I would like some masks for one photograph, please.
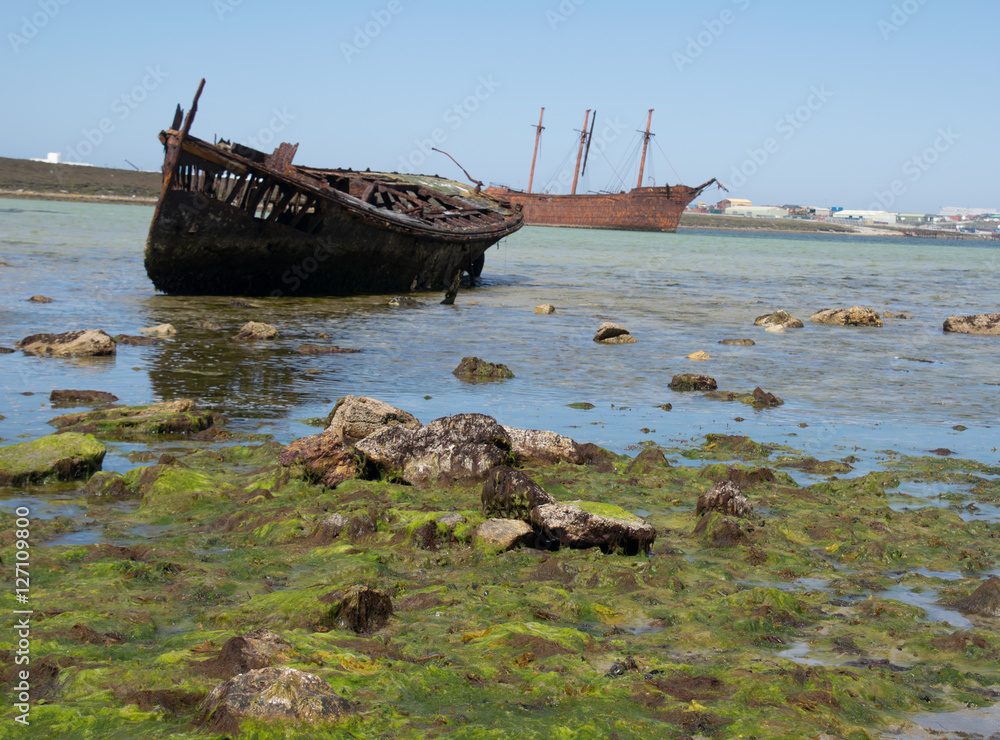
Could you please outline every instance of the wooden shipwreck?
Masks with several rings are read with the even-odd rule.
[[[587,111],[582,131],[571,194],[532,193],[532,186],[544,111],[543,107],[537,128],[535,147],[527,192],[503,187],[489,187],[486,192],[520,207],[526,224],[534,225],[642,231],[675,232],[684,209],[708,187],[714,183],[725,189],[715,178],[695,187],[680,185],[643,187],[642,183],[649,140],[653,135],[650,131],[652,109],[647,120],[637,186],[626,192],[577,194],[576,190],[581,168],[581,159],[586,168],[585,149],[588,153],[594,125],[590,120],[591,110]]]
[[[166,293],[196,295],[342,295],[434,290],[455,291],[464,272],[476,278],[483,268],[485,250],[524,224],[519,210],[476,187],[434,176],[311,168],[291,164],[298,145],[283,143],[270,155],[227,140],[211,144],[189,134],[204,84],[202,80],[186,119],[179,105],[171,128],[159,134],[165,149],[162,189],[145,247],[145,267],[156,288]]]

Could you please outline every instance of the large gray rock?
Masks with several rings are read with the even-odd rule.
[[[882,327],[883,322],[878,312],[874,309],[866,307],[855,306],[850,308],[824,309],[814,314],[810,318],[811,322],[836,325]]]
[[[289,668],[266,667],[239,674],[216,687],[205,700],[199,722],[208,732],[234,735],[239,732],[239,722],[244,719],[253,719],[266,722],[277,721],[316,724],[335,721],[356,710],[353,703],[336,694],[328,683],[318,676]]]
[[[100,470],[106,451],[106,447],[90,434],[66,433],[42,437],[31,441],[0,448],[0,486],[23,486],[43,483],[51,479],[66,480],[83,479]]]
[[[405,411],[373,398],[348,395],[338,400],[327,419],[327,431],[340,435],[347,443],[354,443],[388,426],[399,426],[410,429],[419,429],[422,425],[414,416]]]
[[[513,459],[511,440],[502,427],[491,417],[480,414],[461,414],[434,420],[426,426],[416,430],[398,426],[385,427],[357,443],[354,448],[364,456],[366,464],[380,474],[409,484],[450,483],[470,484],[483,481],[492,467],[511,463]]]
[[[769,314],[760,316],[755,319],[754,325],[759,326],[770,327],[779,326],[783,328],[803,328],[804,325],[802,321],[792,316],[782,309]]]
[[[490,471],[482,489],[481,500],[483,512],[488,516],[509,519],[519,519],[527,522],[531,520],[531,511],[538,506],[556,503],[555,499],[525,473],[507,466],[498,466]]]
[[[512,448],[517,464],[567,462],[581,465],[584,461],[584,455],[576,441],[570,438],[550,431],[517,429],[507,426],[502,427],[511,440]]]
[[[558,542],[561,547],[580,548],[599,547],[605,554],[616,553],[631,555],[648,552],[656,537],[655,529],[641,518],[614,505],[591,502],[576,501],[563,504],[549,504],[536,507],[531,511],[531,523],[541,534],[544,539]]]
[[[1000,313],[990,313],[965,316],[951,316],[944,322],[943,331],[948,332],[1000,336]]]
[[[116,351],[116,346],[111,336],[102,330],[86,330],[55,334],[47,333],[32,335],[21,340],[15,344],[16,348],[28,353],[43,356],[70,357],[79,356],[101,356],[114,355]]]

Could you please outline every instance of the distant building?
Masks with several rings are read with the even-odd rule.
[[[783,218],[789,215],[788,211],[784,208],[773,206],[734,206],[725,209],[726,215],[743,216],[765,218]]]
[[[717,209],[724,212],[727,209],[731,207],[747,207],[752,206],[752,202],[750,200],[742,199],[725,199],[716,204]]]
[[[954,207],[943,207],[939,215],[950,218],[955,217],[971,217],[992,214],[999,212],[994,208],[976,208]]]
[[[893,225],[897,223],[897,218],[896,214],[883,211],[863,210],[851,210],[843,209],[834,213],[834,217],[839,221],[856,223],[861,222],[888,225]]]
[[[810,207],[809,211],[812,216],[816,218],[824,218],[829,217],[832,213],[832,209],[824,207]]]

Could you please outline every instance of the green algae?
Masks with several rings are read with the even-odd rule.
[[[15,487],[41,484],[51,480],[72,480],[86,478],[100,469],[107,450],[93,435],[75,433],[73,434],[51,435],[6,447],[0,448],[0,487]]]
[[[954,581],[909,575],[918,569],[969,572],[962,563],[996,563],[1000,531],[988,522],[965,521],[953,510],[937,507],[893,511],[887,500],[903,481],[950,475],[949,485],[989,490],[989,472],[949,460],[896,460],[887,471],[799,486],[783,471],[758,477],[747,490],[762,519],[745,543],[719,549],[694,533],[696,498],[732,470],[753,474],[755,462],[803,456],[742,441],[709,450],[723,459],[742,458],[751,464],[672,468],[665,458],[637,467],[623,457],[604,473],[584,465],[538,466],[524,471],[562,501],[583,499],[594,512],[612,506],[656,524],[658,537],[650,558],[630,558],[585,551],[487,553],[473,548],[470,535],[481,518],[478,487],[424,488],[352,480],[331,491],[282,476],[275,445],[228,447],[180,455],[176,462],[135,469],[117,478],[142,500],[137,508],[96,507],[103,527],[122,532],[153,526],[159,534],[144,547],[72,546],[34,548],[33,597],[45,613],[37,623],[35,655],[61,655],[60,688],[49,702],[32,708],[32,725],[40,734],[73,737],[196,737],[193,711],[142,710],[125,702],[125,690],[170,689],[206,693],[217,684],[191,668],[236,633],[266,625],[293,645],[284,665],[319,674],[341,695],[361,703],[361,713],[316,736],[351,737],[596,737],[616,732],[619,737],[871,737],[906,713],[987,701],[997,683],[1000,640],[988,626],[959,630],[883,593],[899,582],[955,599],[972,591],[974,579]],[[362,638],[331,623],[329,596],[358,583],[390,592],[395,614],[379,632]],[[358,524],[324,541],[314,536],[318,522],[335,513]],[[291,727],[247,722],[244,737],[285,738]],[[782,654],[797,644],[828,665],[800,665]],[[82,642],[77,625],[123,639]],[[0,526],[10,532],[14,518],[0,514]],[[3,594],[0,607],[15,608],[11,594]],[[630,657],[637,668],[611,671]]]

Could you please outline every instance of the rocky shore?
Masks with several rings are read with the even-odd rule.
[[[969,513],[1000,501],[1000,468],[937,454],[911,458],[892,454],[882,470],[858,475],[852,457],[820,461],[797,450],[714,433],[688,449],[646,445],[632,458],[544,430],[516,429],[482,414],[462,414],[422,423],[412,414],[374,399],[348,396],[335,403],[317,433],[283,446],[263,435],[228,430],[224,414],[202,410],[186,399],[142,407],[116,405],[107,392],[62,391],[52,401],[85,406],[52,419],[53,435],[0,448],[0,488],[42,502],[48,495],[75,496],[85,516],[31,517],[32,733],[81,737],[370,737],[871,738],[907,727],[905,717],[931,711],[973,712],[1000,699],[1000,578],[1000,522]],[[128,449],[136,467],[124,473],[99,471],[105,450]],[[939,488],[940,506],[908,501],[902,489],[916,485]],[[0,513],[4,563],[13,555],[15,516]],[[13,686],[19,669],[13,651],[0,651],[0,680]],[[711,377],[677,376],[677,391],[714,391]],[[781,400],[759,390],[729,397],[765,408]],[[19,609],[8,589],[4,607]]]

